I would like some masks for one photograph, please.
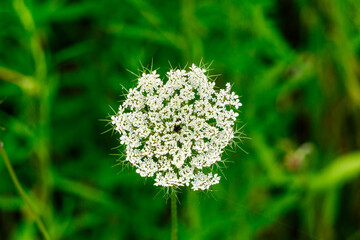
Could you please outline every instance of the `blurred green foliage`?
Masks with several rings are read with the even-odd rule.
[[[210,197],[202,193],[183,191],[180,195],[179,218],[179,239],[341,239],[360,240],[360,71],[359,67],[360,39],[360,2],[356,0],[279,0],[275,1],[227,0],[181,0],[177,1],[115,0],[1,0],[0,5],[0,78],[0,136],[20,181],[35,204],[53,239],[170,239],[170,216],[169,203],[158,194],[151,179],[145,181],[130,169],[118,174],[119,168],[114,167],[116,156],[117,137],[110,134],[100,134],[109,128],[100,120],[112,113],[110,106],[116,109],[124,89],[135,85],[134,78],[126,69],[134,71],[141,65],[153,63],[163,74],[171,62],[173,66],[212,61],[213,74],[221,74],[216,81],[219,87],[230,81],[243,102],[241,118],[246,125],[243,129],[251,139],[242,145],[248,154],[240,150],[227,153],[224,157],[230,161],[220,184],[214,187]],[[43,239],[27,206],[17,193],[2,159],[0,165],[0,240]]]

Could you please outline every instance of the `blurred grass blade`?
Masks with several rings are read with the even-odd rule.
[[[263,136],[257,133],[253,132],[254,133],[248,134],[253,137],[253,139],[252,143],[258,155],[261,162],[271,181],[275,184],[283,184],[287,182],[289,180],[286,174],[276,160],[276,159],[273,152],[269,146],[267,144]]]
[[[111,196],[107,194],[103,191],[91,186],[81,182],[73,180],[68,179],[64,177],[62,177],[56,174],[54,174],[54,181],[55,187],[65,192],[71,193],[80,197],[86,200],[102,204],[109,207],[114,208],[112,207],[118,208],[115,203],[116,202],[112,201]]]
[[[24,75],[18,72],[5,68],[0,66],[0,80],[3,80],[14,84],[20,87],[23,91],[28,92],[32,94],[34,94],[38,92],[38,86],[35,81],[33,77]]]
[[[32,14],[27,6],[26,6],[24,1],[22,0],[13,0],[13,5],[16,12],[20,19],[20,20],[26,31],[31,32],[35,31],[35,23]]]
[[[0,196],[0,209],[2,209],[8,211],[16,211],[20,210],[23,205],[24,201],[19,197],[9,196]]]
[[[79,56],[88,52],[92,49],[92,45],[88,42],[82,42],[71,46],[61,50],[55,54],[54,58],[54,62],[55,64],[59,64],[68,60],[75,57]]]
[[[49,233],[40,216],[38,208],[33,202],[24,190],[21,184],[18,179],[16,174],[6,153],[3,147],[3,143],[4,142],[0,141],[0,154],[4,161],[11,178],[19,194],[22,198],[23,200],[28,206],[41,232],[46,240],[50,240],[52,239]]]
[[[360,176],[360,150],[340,157],[334,160],[331,164],[318,174],[312,177],[309,183],[309,188],[313,190],[324,190],[329,188],[336,187],[349,181],[359,176]]]

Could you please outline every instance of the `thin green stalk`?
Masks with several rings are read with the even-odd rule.
[[[41,232],[46,240],[51,240],[51,238],[49,233],[41,219],[37,212],[35,207],[31,201],[30,197],[28,196],[22,187],[9,160],[9,159],[3,147],[3,142],[0,141],[0,154],[4,160],[6,166],[9,172],[11,178],[16,188],[20,195],[28,206]]]
[[[171,213],[172,223],[171,236],[171,240],[177,240],[178,223],[177,210],[177,197],[176,193],[173,192],[171,195]]]

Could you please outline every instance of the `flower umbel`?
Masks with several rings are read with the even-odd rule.
[[[129,90],[127,98],[119,108],[118,114],[111,117],[115,130],[121,134],[120,143],[126,146],[126,161],[136,168],[136,172],[143,177],[155,177],[155,185],[166,187],[190,186],[194,190],[204,190],[215,184],[219,183],[220,176],[212,172],[217,163],[221,161],[221,156],[225,148],[234,137],[234,123],[238,114],[233,110],[241,106],[238,96],[232,91],[229,83],[226,84],[226,89],[214,90],[215,82],[210,81],[206,75],[206,69],[198,67],[193,64],[189,71],[181,70],[170,70],[167,74],[168,81],[164,83],[156,72],[144,73],[138,80],[138,85],[134,88]]]

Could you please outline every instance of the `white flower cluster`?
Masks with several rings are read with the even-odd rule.
[[[119,108],[117,115],[111,117],[112,123],[117,131],[121,134],[120,143],[126,145],[126,160],[136,168],[136,172],[143,177],[155,177],[155,185],[167,187],[191,186],[193,190],[204,190],[219,182],[220,176],[212,173],[212,166],[221,160],[221,155],[224,149],[234,137],[233,125],[238,115],[233,109],[241,106],[237,95],[230,91],[230,84],[226,83],[226,89],[214,90],[215,83],[210,81],[205,74],[206,70],[193,65],[189,71],[181,70],[170,70],[167,74],[168,80],[165,84],[155,71],[148,74],[143,73],[139,79],[137,87],[129,90],[127,98]]]

